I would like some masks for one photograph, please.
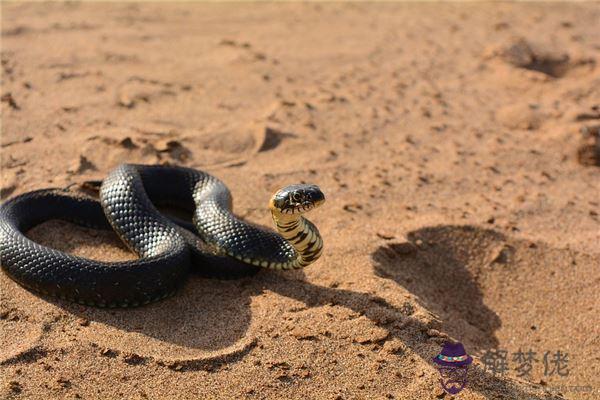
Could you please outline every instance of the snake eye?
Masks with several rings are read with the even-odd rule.
[[[300,214],[317,207],[324,202],[325,199],[323,194],[317,186],[305,184],[297,184],[295,185],[290,185],[279,190],[272,198],[271,209],[283,214]]]

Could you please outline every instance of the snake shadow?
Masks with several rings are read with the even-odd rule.
[[[410,308],[394,306],[380,296],[338,288],[324,287],[307,282],[303,272],[283,273],[271,271],[262,271],[254,276],[233,280],[208,279],[192,274],[182,290],[173,297],[154,304],[134,309],[100,309],[49,299],[53,303],[80,317],[106,324],[123,331],[140,333],[167,343],[208,351],[222,349],[233,345],[247,336],[252,317],[250,307],[252,298],[268,291],[302,302],[308,307],[335,305],[347,308],[367,317],[376,325],[386,330],[391,338],[397,338],[427,363],[440,348],[440,344],[429,340],[426,332],[432,327],[411,316]],[[446,331],[452,333],[451,321],[456,318],[461,318],[478,326],[479,343],[485,346],[498,344],[493,334],[500,325],[500,319],[483,304],[477,285],[465,264],[459,248],[465,245],[465,237],[473,239],[471,245],[476,245],[479,236],[484,235],[495,239],[503,237],[495,232],[472,227],[443,226],[417,230],[408,235],[409,243],[383,245],[372,254],[373,270],[375,274],[392,280],[414,293],[441,318]],[[470,375],[469,388],[488,398],[496,398],[500,391],[505,398],[549,399],[554,397],[531,395],[509,380],[494,376],[474,365]],[[39,242],[64,250],[71,245],[38,237]],[[108,241],[117,246],[121,245],[116,237],[101,237],[102,241]],[[115,234],[99,233],[89,238],[91,243],[97,243],[99,236]],[[68,232],[85,241],[85,232]],[[424,249],[418,249],[417,240],[430,244]],[[382,313],[396,318],[381,320]],[[474,352],[468,341],[463,340],[469,351]],[[451,294],[462,290],[463,295]],[[52,237],[51,229],[45,236]],[[235,362],[238,357],[227,362]],[[454,298],[448,303],[449,296]]]
[[[450,225],[424,228],[407,234],[408,241],[404,243],[390,243],[377,249],[372,255],[374,263],[374,271],[377,276],[391,280],[410,291],[424,307],[438,316],[443,323],[445,331],[452,336],[457,337],[472,351],[477,351],[498,348],[499,342],[494,333],[501,327],[501,321],[498,315],[483,302],[483,294],[477,281],[481,266],[485,265],[487,256],[492,248],[505,240],[504,235],[493,230],[470,226],[457,226]]]
[[[135,332],[156,340],[194,350],[215,351],[234,345],[245,335],[251,321],[250,304],[251,300],[250,291],[244,288],[251,282],[251,275],[234,280],[208,279],[199,274],[196,268],[192,268],[192,272],[183,286],[173,297],[139,308],[115,309],[88,307],[49,297],[44,298],[49,302],[80,318],[101,323],[116,328],[120,331]],[[48,221],[37,226],[27,233],[28,237],[45,246],[69,253],[77,253],[84,257],[106,252],[112,257],[118,254],[125,256],[130,253],[114,232],[107,230],[96,230],[61,221]],[[120,333],[108,331],[104,328],[103,336],[113,335],[117,337]]]
[[[408,242],[380,246],[372,255],[373,271],[376,275],[392,280],[418,297],[429,310],[438,314],[445,331],[453,336],[453,325],[457,320],[471,328],[468,337],[458,336],[470,352],[498,347],[498,341],[494,334],[501,325],[501,321],[495,312],[484,304],[481,292],[471,270],[476,261],[467,261],[474,252],[481,252],[491,244],[504,239],[503,235],[495,231],[472,226],[458,226],[449,225],[424,228],[408,233]],[[258,274],[251,286],[258,284],[260,289],[269,290],[304,303],[308,307],[319,307],[327,305],[336,305],[347,308],[370,319],[375,325],[387,330],[390,338],[397,338],[427,363],[440,350],[443,340],[428,337],[427,332],[431,326],[412,316],[411,308],[394,306],[383,298],[375,295],[336,288],[323,287],[305,281],[302,273],[297,279],[289,279],[282,274]],[[532,399],[561,399],[557,396],[533,394],[524,390],[511,380],[491,374],[474,364],[470,371],[469,389],[489,398]],[[382,319],[381,315],[396,315],[397,319]],[[427,243],[426,247],[418,246],[422,243]]]

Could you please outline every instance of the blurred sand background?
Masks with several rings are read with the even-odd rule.
[[[0,397],[36,399],[147,398],[238,398],[413,399],[444,398],[431,362],[447,336],[463,342],[476,361],[461,399],[598,398],[600,394],[600,216],[600,178],[594,143],[600,124],[600,8],[598,3],[548,4],[77,4],[2,3],[2,198],[44,187],[73,187],[104,176],[120,162],[180,164],[207,170],[223,179],[233,192],[235,212],[253,222],[271,225],[266,205],[274,189],[303,180],[321,185],[329,201],[311,216],[326,240],[324,257],[304,271],[288,273],[263,272],[241,280],[220,281],[191,276],[184,290],[166,301],[134,310],[99,310],[39,297],[0,274]],[[37,227],[28,235],[41,243],[90,258],[116,260],[133,257],[113,235],[52,221]],[[494,376],[483,368],[480,357],[493,348],[538,352],[530,378],[517,378],[513,360],[505,376]],[[543,376],[543,352],[569,353],[569,376]],[[593,392],[575,392],[572,385],[592,387]]]

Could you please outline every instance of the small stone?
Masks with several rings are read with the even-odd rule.
[[[377,236],[385,240],[390,240],[395,238],[396,237],[392,234],[393,233],[380,231],[376,233]]]
[[[110,357],[112,358],[116,357],[117,353],[116,351],[109,348],[105,348],[100,350],[100,354],[103,356]]]
[[[504,264],[508,264],[510,261],[512,257],[514,250],[513,248],[507,245],[504,245],[498,252],[498,253],[493,259],[492,263]]]
[[[343,207],[344,211],[345,211],[352,213],[356,213],[358,210],[362,210],[363,206],[361,204],[355,203],[351,203],[353,204],[345,204]]]
[[[79,318],[77,322],[80,326],[88,326],[90,325],[90,321],[89,320],[84,318]]]

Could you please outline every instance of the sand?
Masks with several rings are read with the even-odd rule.
[[[231,187],[237,214],[255,223],[271,225],[266,205],[274,189],[296,182],[316,182],[326,194],[328,203],[310,215],[326,241],[324,257],[303,271],[280,273],[269,271],[238,280],[219,281],[193,276],[175,297],[137,310],[104,310],[78,306],[33,294],[0,273],[0,397],[36,399],[146,399],[248,398],[401,399],[451,398],[442,392],[432,360],[448,337],[462,342],[475,361],[460,399],[588,399],[600,397],[600,252],[600,162],[594,146],[600,131],[600,9],[597,3],[557,4],[86,4],[2,3],[2,198],[45,187],[80,188],[83,182],[101,179],[120,162],[180,164],[210,171]],[[114,261],[133,257],[114,235],[52,220],[33,229],[28,235],[40,243],[91,258]],[[568,376],[544,375],[543,354],[568,353]],[[495,376],[483,363],[489,349],[508,350],[510,370]],[[537,352],[531,376],[519,377],[512,356],[520,350]]]

